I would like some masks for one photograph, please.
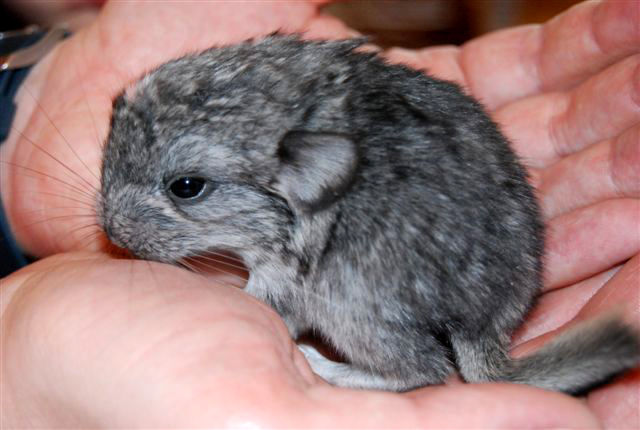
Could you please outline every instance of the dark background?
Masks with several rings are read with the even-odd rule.
[[[335,3],[327,7],[327,11],[340,17],[352,27],[365,34],[373,36],[373,42],[381,46],[392,46],[419,47],[437,44],[460,44],[471,38],[495,29],[528,23],[541,23],[580,1],[576,0],[352,0]],[[87,21],[100,5],[101,0],[69,0],[47,1],[25,0],[0,0],[0,31],[21,28],[29,24],[39,24],[46,27],[59,22],[68,22],[72,29]]]

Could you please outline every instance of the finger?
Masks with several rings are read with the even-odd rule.
[[[609,270],[604,271],[589,278],[570,286],[550,291],[542,295],[528,315],[524,323],[512,337],[512,344],[516,346],[549,332],[556,330],[574,318],[597,291],[611,279],[622,266],[617,266]]]
[[[640,235],[637,230],[640,223],[640,199],[617,199],[606,201],[556,217],[548,224],[546,246],[544,282],[545,280],[545,290],[550,290],[578,282],[626,260],[640,251]]]
[[[361,34],[354,30],[346,26],[343,22],[336,18],[325,14],[316,17],[306,24],[305,24],[303,32],[303,37],[310,39],[315,39],[332,40],[349,38],[361,36]]]
[[[291,426],[295,427],[344,428],[546,428],[564,427],[575,428],[597,426],[590,412],[578,401],[570,397],[521,385],[495,384],[459,384],[461,385],[429,387],[401,395],[393,393],[373,392],[339,389],[325,385],[313,386],[305,390],[303,400],[296,409],[289,408],[285,416],[280,416],[278,420],[269,422],[270,427]],[[541,407],[545,409],[545,414],[540,414]]]
[[[545,218],[549,219],[576,209],[604,200],[623,197],[640,198],[640,123],[613,139],[603,142],[566,157],[549,167],[538,172],[535,176],[536,187],[540,196],[541,207]]]
[[[466,85],[466,78],[458,60],[460,48],[452,46],[441,46],[439,47],[427,48],[419,50],[412,50],[401,48],[392,48],[385,51],[383,55],[391,62],[403,64],[416,69],[425,71],[430,75],[438,78],[455,82],[465,87]]]
[[[209,417],[215,413],[221,418],[233,413],[236,403],[246,407],[241,400],[253,393],[276,389],[274,374],[278,376],[278,385],[303,387],[314,381],[313,373],[293,360],[293,345],[283,323],[272,310],[237,289],[211,284],[211,278],[206,279],[168,265],[138,261],[112,260],[102,254],[62,254],[37,262],[9,277],[7,283],[21,283],[7,299],[9,304],[3,315],[2,385],[16,399],[30,399],[17,405],[26,417],[38,417],[46,428],[59,427],[162,427],[176,420],[189,424],[191,409],[203,398],[217,401],[208,403]]]
[[[89,425],[109,427],[208,426],[309,427],[401,426],[422,427],[582,427],[596,424],[587,409],[575,399],[527,387],[495,384],[429,388],[406,395],[340,389],[316,382],[307,366],[296,364],[295,358],[301,356],[293,346],[281,321],[273,313],[239,290],[214,286],[193,275],[166,265],[153,264],[157,281],[152,283],[144,262],[111,260],[94,254],[69,254],[43,260],[10,277],[10,283],[26,272],[29,276],[10,300],[9,310],[3,315],[3,370],[8,371],[0,381],[14,396],[31,400],[17,404],[22,412],[38,417],[46,427],[81,427]],[[546,414],[538,414],[542,404]]]
[[[569,325],[591,320],[614,312],[640,330],[640,289],[640,255],[636,255],[621,267],[607,274],[598,276],[590,285],[583,283],[561,290],[548,293],[545,297],[560,296],[569,301],[577,298],[581,308],[575,315],[545,333],[522,344],[513,351],[517,355],[527,355],[544,344]],[[590,392],[587,401],[591,409],[605,428],[629,428],[638,423],[639,414],[638,403],[640,396],[640,368],[615,379],[612,383]],[[593,295],[587,301],[583,298],[589,295]],[[545,306],[542,298],[540,305]]]
[[[602,2],[587,2],[577,5],[543,25],[519,27],[498,32],[473,40],[462,47],[459,60],[471,92],[493,110],[505,104],[532,94],[565,89],[627,56],[640,51],[640,31],[637,24],[640,19],[640,3],[634,0],[623,1],[613,0]]]
[[[576,317],[578,320],[587,320],[611,311],[615,311],[625,318],[628,323],[636,326],[640,330],[640,288],[640,254],[637,254],[627,262],[623,266],[603,287],[598,290],[582,308]]]
[[[549,22],[543,29],[539,66],[539,73],[542,91],[553,90],[570,87],[589,76],[627,56],[640,52],[640,30],[638,26],[640,19],[640,4],[634,0],[609,0],[599,3],[584,2]],[[569,51],[571,55],[570,61],[566,58]]]
[[[148,70],[172,58],[178,57],[187,53],[238,42],[276,32],[300,32],[317,15],[320,6],[318,2],[297,1],[293,2],[265,1],[258,2],[252,1],[191,2],[187,5],[168,2],[159,7],[156,2],[131,1],[127,2],[111,2],[106,4],[97,22],[90,29],[90,39],[99,46],[90,52],[101,53],[96,56],[102,67],[116,72],[126,83],[138,77],[141,71]],[[122,55],[122,46],[130,47],[127,55]],[[140,29],[140,22],[145,22],[144,31]]]
[[[624,319],[627,323],[640,329],[639,308],[640,291],[637,287],[640,283],[640,255],[636,255],[619,268],[604,284],[592,289],[595,293],[586,301],[579,299],[585,303],[575,316],[552,330],[545,332],[541,335],[526,341],[514,348],[513,353],[518,356],[526,356],[532,351],[540,347],[549,340],[568,327],[583,321],[589,321],[599,317],[614,314]],[[576,298],[579,293],[575,291],[572,295]]]
[[[552,428],[565,421],[572,429],[585,425],[590,426],[598,425],[592,419],[589,412],[578,406],[579,402],[575,399],[561,394],[545,391],[522,385],[486,383],[488,384],[466,384],[442,387],[429,387],[409,393],[420,413],[420,427],[425,428],[519,428],[531,426],[535,428]],[[545,410],[551,406],[550,415],[540,414],[540,410]]]
[[[591,411],[596,415],[603,428],[608,429],[614,429],[637,428],[640,421],[640,408],[637,407],[640,403],[640,369],[636,369],[616,379],[614,384],[607,385],[593,391],[588,395],[587,402]]]
[[[640,54],[625,59],[586,81],[571,91],[564,93],[552,93],[528,98],[506,105],[495,112],[494,117],[511,141],[516,151],[527,162],[536,167],[548,166],[564,156],[578,151],[590,145],[616,136],[640,121]]]

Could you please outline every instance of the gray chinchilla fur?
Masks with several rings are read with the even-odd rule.
[[[301,347],[315,371],[336,385],[401,391],[442,382],[457,369],[466,381],[511,381],[572,393],[579,393],[639,364],[639,342],[635,331],[613,317],[578,325],[527,358],[511,359],[508,352],[511,334],[518,328],[541,288],[543,227],[534,194],[524,171],[507,142],[479,104],[454,85],[402,66],[388,64],[374,54],[356,51],[363,41],[305,42],[293,36],[271,36],[264,39],[189,55],[158,67],[116,99],[102,169],[102,187],[98,207],[100,222],[111,240],[142,258],[171,263],[212,250],[232,252],[242,257],[251,273],[246,291],[277,309],[294,338],[312,329],[347,359],[345,363],[332,362],[310,347]]]

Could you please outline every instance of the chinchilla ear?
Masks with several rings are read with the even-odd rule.
[[[356,145],[348,136],[334,133],[295,131],[291,131],[285,135],[279,144],[278,155],[280,162],[280,169],[273,188],[290,202],[294,208],[307,212],[320,210],[325,208],[341,196],[351,184],[354,178],[358,162]]]

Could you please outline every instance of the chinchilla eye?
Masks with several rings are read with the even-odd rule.
[[[191,199],[200,196],[205,188],[206,184],[206,179],[195,177],[179,177],[170,184],[169,189],[173,195],[181,199]]]

